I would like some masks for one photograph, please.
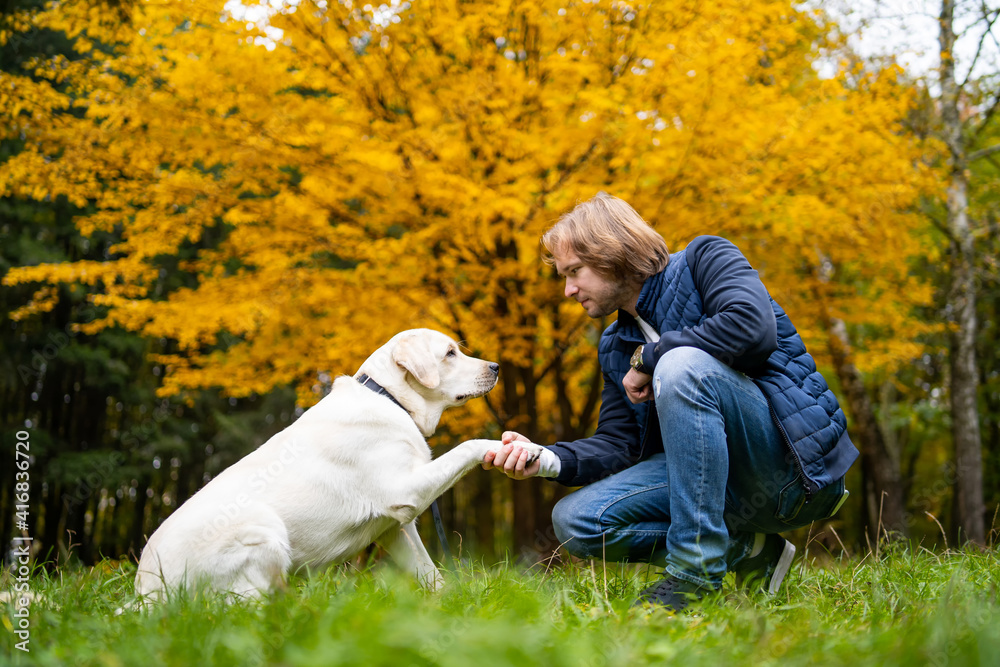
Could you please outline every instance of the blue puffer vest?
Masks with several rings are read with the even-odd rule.
[[[846,420],[835,396],[820,373],[787,315],[774,300],[769,299],[777,324],[777,347],[763,362],[747,373],[764,394],[771,408],[772,417],[782,433],[798,468],[807,497],[842,477],[859,454],[846,432]],[[635,311],[661,334],[699,325],[706,319],[701,296],[697,291],[685,250],[671,254],[668,266],[660,273],[646,280]],[[599,358],[603,370],[619,387],[630,366],[629,361],[636,347],[646,342],[633,317],[620,314],[619,319],[605,330],[599,345]],[[659,441],[658,428],[649,428],[650,403],[630,404],[640,429],[641,459],[657,451],[647,443],[647,438]]]

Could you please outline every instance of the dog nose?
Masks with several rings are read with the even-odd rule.
[[[499,374],[500,367],[498,363],[490,363],[489,366],[490,370],[493,372],[495,376],[498,376]]]

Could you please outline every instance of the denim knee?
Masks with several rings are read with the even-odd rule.
[[[675,348],[668,351],[659,359],[654,370],[654,386],[659,394],[659,387],[680,389],[692,380],[696,381],[721,363],[706,352],[697,348],[684,346]]]

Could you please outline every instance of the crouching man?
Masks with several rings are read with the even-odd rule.
[[[556,504],[552,517],[557,537],[572,555],[654,563],[664,567],[663,578],[642,592],[637,602],[681,611],[691,601],[720,588],[727,571],[735,571],[739,582],[751,578],[772,593],[777,592],[790,566],[796,548],[778,534],[834,515],[846,496],[843,477],[859,454],[847,436],[845,416],[785,312],[769,295],[756,272],[736,246],[722,237],[700,236],[671,256],[663,239],[624,201],[601,193],[565,214],[542,238],[547,260],[565,280],[565,296],[576,300],[593,319],[618,314],[600,340],[598,352],[604,382],[598,426],[593,436],[571,442],[556,442],[532,465],[517,443],[528,439],[512,431],[504,434],[505,447],[484,459],[484,468],[498,468],[517,480],[540,475],[579,489]]]

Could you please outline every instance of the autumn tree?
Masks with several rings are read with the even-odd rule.
[[[974,229],[969,217],[969,167],[971,163],[1000,151],[1000,143],[976,149],[976,145],[1000,104],[1000,94],[976,90],[982,82],[975,79],[975,64],[997,40],[991,29],[1000,15],[1000,10],[983,3],[975,8],[976,20],[986,25],[964,80],[956,65],[956,1],[942,0],[939,21],[939,75],[942,137],[948,149],[948,168],[946,205],[948,238],[950,242],[952,283],[948,303],[953,313],[954,328],[951,358],[951,400],[956,469],[955,484],[955,518],[963,538],[984,546],[986,542],[986,522],[983,491],[982,444],[978,403],[979,370],[976,356],[976,339],[978,334],[975,244]],[[970,128],[963,118],[963,108],[974,100],[984,108]]]
[[[979,222],[982,233],[978,240],[976,276],[978,291],[977,306],[979,323],[977,349],[979,380],[982,401],[983,469],[984,502],[988,524],[987,543],[995,543],[995,532],[998,528],[993,520],[990,509],[1000,506],[1000,351],[996,344],[1000,330],[1000,156],[988,155],[972,163],[970,171],[970,218]],[[1000,144],[1000,127],[995,116],[981,134],[981,143],[986,146]]]
[[[302,406],[314,402],[330,374],[352,373],[366,353],[402,328],[426,325],[456,334],[475,353],[502,363],[501,385],[488,401],[474,401],[441,424],[441,441],[514,428],[542,442],[579,437],[593,427],[601,386],[594,348],[602,327],[562,298],[560,285],[539,260],[538,236],[563,212],[602,188],[630,201],[678,250],[697,233],[723,234],[741,245],[814,350],[826,349],[831,314],[857,333],[854,357],[859,368],[894,368],[921,351],[913,336],[930,326],[913,318],[912,306],[928,301],[930,291],[910,273],[907,258],[925,252],[911,232],[922,221],[910,211],[917,196],[934,188],[916,142],[900,129],[911,96],[893,68],[869,74],[845,66],[834,78],[820,78],[811,66],[829,40],[826,20],[791,3],[767,0],[631,4],[627,2],[437,2],[357,7],[350,1],[315,0],[239,17],[206,0],[174,0],[136,5],[127,26],[66,0],[32,19],[32,25],[66,31],[82,57],[34,61],[32,75],[3,75],[0,91],[8,134],[25,136],[25,149],[0,166],[0,188],[9,196],[38,199],[58,195],[93,211],[76,220],[82,234],[119,233],[107,259],[47,263],[10,270],[4,284],[39,286],[17,318],[52,307],[55,284],[85,283],[108,315],[83,330],[114,326],[173,341],[174,352],[153,357],[167,368],[161,394],[183,397],[208,388],[239,397],[294,383]],[[511,487],[516,546],[551,550],[545,524],[554,488],[537,480]],[[483,535],[491,533],[492,477],[473,494]],[[191,286],[170,289],[167,277],[178,270],[196,278]]]
[[[53,285],[53,306],[11,320],[8,316],[32,297],[31,285],[4,287],[0,295],[0,428],[9,435],[22,430],[30,433],[30,487],[26,531],[17,525],[19,512],[14,474],[0,480],[0,544],[9,544],[13,535],[30,534],[36,561],[51,566],[71,558],[90,564],[103,557],[117,558],[137,552],[164,515],[196,491],[202,482],[248,452],[294,417],[287,388],[242,401],[203,392],[190,404],[155,396],[161,368],[149,361],[149,352],[171,350],[172,342],[109,326],[88,335],[76,328],[105,316],[104,309],[88,301],[97,288],[76,284]],[[71,204],[62,195],[34,198],[0,197],[0,275],[14,267],[47,263],[108,260],[108,248],[121,239],[116,232],[81,235],[73,220],[89,211]],[[42,10],[43,2],[8,2],[0,20],[0,71],[24,76],[23,63],[56,57],[80,59],[65,34],[58,30],[30,29],[32,12]],[[21,152],[26,139],[16,134],[0,140],[0,163]],[[122,3],[93,0],[88,6],[114,21]],[[164,286],[169,290],[196,284],[192,277],[173,270]],[[178,262],[199,249],[195,245],[177,255]]]

